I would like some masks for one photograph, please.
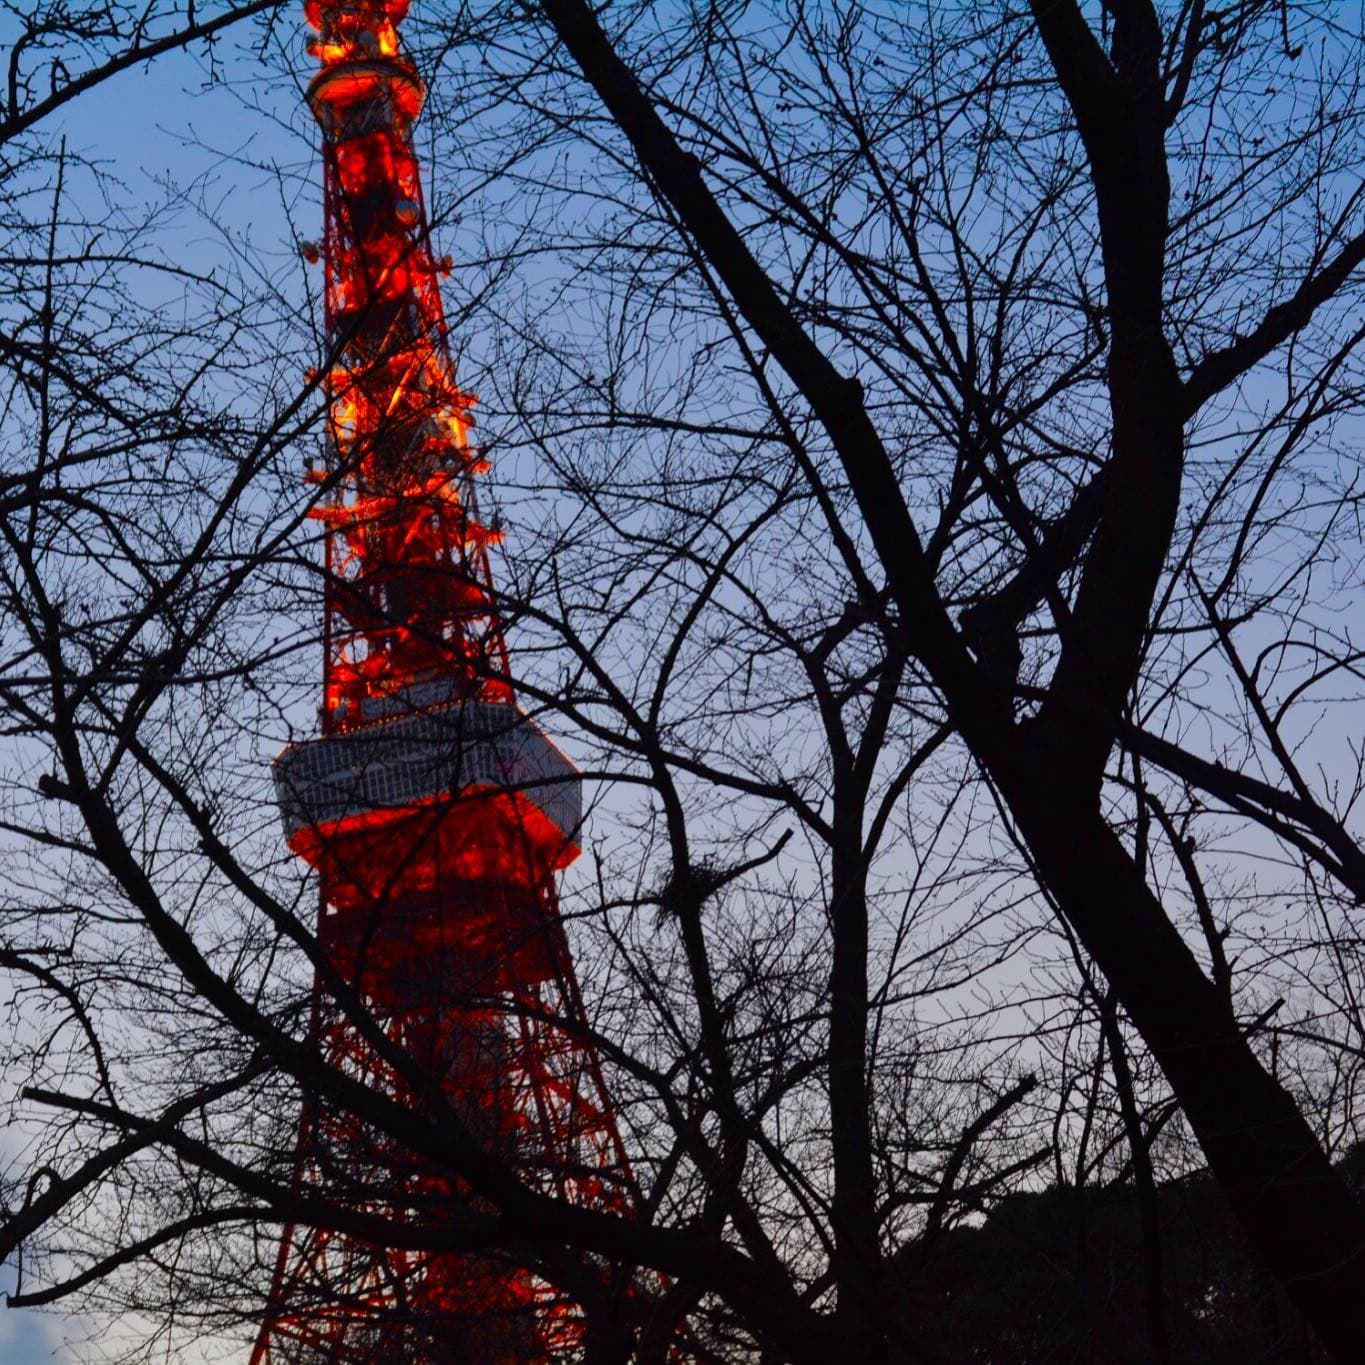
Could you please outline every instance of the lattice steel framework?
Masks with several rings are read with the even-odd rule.
[[[576,857],[581,798],[576,770],[516,704],[486,554],[495,535],[479,518],[473,478],[485,468],[469,437],[474,399],[456,384],[437,278],[450,264],[434,259],[411,131],[425,91],[397,36],[409,0],[305,0],[320,66],[307,95],[323,131],[325,238],[304,253],[324,263],[329,443],[320,506],[327,555],[322,735],[286,749],[274,769],[288,843],[320,876],[319,942],[329,964],[358,994],[395,1053],[422,1076],[433,1077],[465,1127],[533,1184],[577,1202],[623,1211],[632,1205],[630,1174],[594,1050],[583,1041],[583,1011],[554,895],[553,874]],[[522,1362],[574,1356],[583,1345],[579,1310],[526,1269],[496,1256],[411,1251],[297,1225],[286,1229],[253,1362]],[[294,1178],[299,1191],[426,1230],[456,1221],[478,1201],[450,1171],[401,1150],[354,1116],[312,1099],[302,1113]],[[370,1045],[319,984],[311,1024],[322,1057],[387,1094],[417,1103],[383,1047]]]

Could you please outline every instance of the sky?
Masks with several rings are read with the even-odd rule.
[[[228,39],[216,45],[223,77],[239,85],[211,85],[197,54],[176,54],[118,75],[66,105],[39,127],[40,136],[54,143],[65,137],[68,150],[97,160],[123,184],[127,204],[156,203],[193,187],[207,166],[216,166],[204,197],[215,206],[214,221],[225,232],[249,237],[275,251],[292,251],[290,227],[269,174],[216,157],[194,142],[196,137],[218,152],[307,172],[311,156],[311,118],[295,117],[293,129],[282,127],[263,110],[257,114],[246,101],[255,98],[288,114],[297,100],[295,90],[272,91],[265,83],[262,65]],[[59,1310],[0,1309],[0,1365],[67,1365],[103,1356],[87,1325]],[[223,259],[223,247],[196,214],[185,212],[178,242],[182,263],[207,270]],[[286,17],[301,53],[305,35],[301,3]],[[0,14],[0,53],[12,43],[13,18]],[[13,1287],[13,1269],[7,1265],[0,1274],[0,1291]],[[19,1136],[0,1130],[0,1150],[13,1148]]]
[[[310,173],[312,121],[297,106],[298,91],[284,86],[268,87],[252,54],[235,52],[227,41],[218,48],[226,84],[206,85],[204,68],[194,55],[179,55],[121,75],[70,104],[42,128],[43,135],[54,140],[65,135],[69,147],[106,163],[125,184],[129,201],[158,198],[173,189],[188,189],[211,163],[217,167],[203,197],[215,206],[214,220],[223,232],[248,237],[271,252],[290,252],[292,229],[273,176],[262,167],[278,166],[292,175]],[[28,1365],[32,1362],[71,1362],[89,1358],[89,1342],[80,1323],[52,1313],[22,1310],[0,1312],[0,1365]],[[186,211],[180,244],[186,263],[211,269],[223,254],[223,244],[196,215]],[[317,231],[318,211],[305,182],[299,224],[305,236]],[[286,20],[299,53],[305,37],[300,4]],[[224,157],[213,158],[196,140],[207,143]],[[0,49],[5,46],[4,20],[0,17]],[[263,100],[266,108],[252,108],[252,99]]]
[[[8,1309],[0,1313],[0,1360],[9,1365],[50,1365],[53,1361],[74,1362],[79,1358],[68,1348],[67,1339],[70,1328],[59,1315],[29,1310]],[[7,1290],[13,1283],[13,1276],[7,1270],[1,1282]]]

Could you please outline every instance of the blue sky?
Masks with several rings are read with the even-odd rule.
[[[263,163],[307,168],[310,153],[311,121],[297,106],[297,92],[285,82],[269,86],[263,69],[250,53],[235,53],[229,39],[218,46],[224,75],[241,86],[205,88],[204,71],[193,54],[164,59],[149,68],[127,72],[69,105],[40,130],[46,138],[67,137],[70,148],[100,160],[122,180],[130,203],[158,199],[172,187],[187,188],[214,159],[203,147],[192,145],[189,132],[219,151]],[[229,233],[250,234],[258,246],[281,253],[289,252],[290,227],[270,175],[246,166],[219,161],[208,199],[219,207],[214,221]],[[26,1365],[30,1362],[70,1362],[91,1358],[91,1344],[79,1325],[56,1313],[0,1312],[0,1365]],[[210,267],[222,251],[205,220],[187,211],[181,220],[186,229],[175,245],[187,263]],[[302,53],[301,4],[294,4],[283,22],[295,52]],[[300,214],[299,225],[305,236],[317,232],[319,215],[310,203]],[[290,126],[283,126],[249,104],[249,97],[262,97]],[[0,20],[0,47],[6,37]]]
[[[178,54],[123,73],[74,100],[37,128],[36,135],[54,145],[64,136],[69,150],[98,161],[123,187],[117,192],[131,214],[143,205],[161,203],[176,189],[184,191],[216,161],[207,149],[191,144],[190,131],[219,152],[235,153],[264,162],[286,162],[306,168],[310,154],[308,117],[299,118],[293,131],[252,110],[242,97],[254,96],[288,111],[297,97],[287,86],[275,95],[261,63],[226,39],[216,45],[222,73],[242,86],[206,88],[204,70],[195,54]],[[57,1310],[0,1309],[0,1365],[61,1365],[102,1359],[99,1341],[85,1324]],[[289,227],[267,175],[219,162],[207,198],[218,207],[213,219],[220,229],[252,236],[261,244],[277,250],[289,249]],[[214,266],[224,250],[203,218],[188,210],[170,222],[172,230],[160,238],[161,250],[176,249],[182,263],[204,268]],[[301,3],[283,21],[301,53],[304,29]],[[0,49],[7,49],[12,39],[14,19],[0,15]],[[0,1153],[12,1151],[19,1138],[13,1128],[7,1134],[0,1119]],[[13,1269],[7,1265],[0,1274],[0,1292],[13,1287]],[[1,1115],[14,1096],[0,1095]]]
[[[66,1323],[61,1315],[30,1310],[11,1310],[0,1312],[0,1360],[6,1365],[49,1365],[55,1361],[76,1361],[80,1357],[66,1344],[73,1325]],[[13,1276],[7,1267],[0,1282],[7,1291],[13,1284]]]

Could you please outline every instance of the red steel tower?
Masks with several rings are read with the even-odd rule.
[[[275,761],[275,776],[289,847],[319,874],[319,944],[329,966],[358,995],[403,1064],[367,1042],[321,984],[315,986],[312,1031],[324,1059],[391,1096],[412,1101],[412,1070],[435,1083],[466,1129],[536,1187],[597,1208],[629,1209],[630,1174],[594,1052],[583,1040],[583,1012],[552,886],[554,874],[576,857],[581,801],[577,771],[516,704],[486,553],[497,534],[479,519],[473,478],[484,466],[468,439],[473,398],[456,385],[434,259],[411,131],[425,92],[397,37],[409,0],[305,0],[320,65],[307,94],[323,133],[325,240],[304,254],[324,261],[329,443],[318,511],[325,535],[324,688],[320,737],[292,745]],[[576,1355],[583,1345],[579,1310],[531,1272],[495,1255],[417,1252],[299,1225],[286,1229],[253,1362],[526,1362]],[[477,1197],[440,1165],[397,1149],[363,1121],[314,1098],[301,1117],[295,1179],[298,1190],[425,1229],[456,1221]]]

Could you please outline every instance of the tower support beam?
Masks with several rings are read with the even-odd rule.
[[[457,385],[437,278],[449,265],[434,258],[412,132],[425,90],[398,37],[408,0],[305,0],[319,66],[307,94],[322,131],[325,230],[320,250],[330,367],[323,378],[327,404],[326,498],[316,510],[325,546],[324,649],[321,735],[290,745],[274,763],[275,781],[287,843],[318,874],[320,947],[414,1069],[437,1084],[466,1130],[534,1187],[585,1205],[625,1212],[633,1206],[629,1168],[585,1020],[552,878],[577,856],[582,797],[576,769],[517,704],[487,556],[498,536],[479,519],[476,479],[487,466],[470,441],[474,397]],[[480,1365],[579,1358],[586,1337],[581,1309],[526,1266],[497,1254],[415,1252],[297,1225],[284,1233],[252,1365],[380,1361]],[[478,1206],[456,1170],[405,1151],[358,1115],[307,1099],[300,1120],[295,1175],[298,1188],[380,1214],[396,1224],[451,1225]],[[419,1103],[316,984],[312,1037],[325,1061],[392,1097]],[[592,1268],[608,1296],[622,1280],[603,1266]]]

